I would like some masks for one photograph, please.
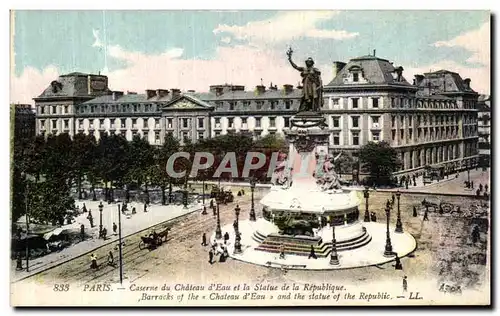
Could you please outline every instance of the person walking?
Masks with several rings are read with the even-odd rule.
[[[108,265],[114,267],[115,267],[114,258],[113,253],[112,255],[112,251],[109,251],[108,256]]]
[[[404,275],[402,284],[403,288],[403,292],[407,292],[407,286],[408,288],[407,280],[407,276],[405,276]]]
[[[117,233],[117,226],[115,222],[113,222],[113,226],[112,227],[114,235],[118,234]]]
[[[310,253],[308,259],[314,258],[312,259],[317,259],[317,257],[315,253],[315,250],[313,245],[311,245],[310,248]]]
[[[91,261],[91,269],[97,270],[98,268],[97,259],[95,255],[93,253],[90,257]]]
[[[207,240],[206,233],[203,233],[202,238],[202,244],[200,245],[205,246],[207,245]]]
[[[209,262],[212,266],[213,263],[213,261],[214,253],[212,247],[209,251]]]
[[[398,255],[396,255],[395,262],[395,270],[403,270],[402,264]]]
[[[280,246],[280,254],[279,258],[281,259],[285,259],[285,247],[283,243]]]
[[[418,216],[416,206],[413,206],[413,217],[417,217]]]
[[[424,213],[423,221],[428,221],[429,220],[428,217],[428,210],[427,207]]]

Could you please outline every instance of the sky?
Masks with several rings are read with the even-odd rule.
[[[165,89],[178,88],[184,90],[207,91],[210,85],[228,83],[245,85],[249,91],[262,82],[266,85],[298,84],[301,76],[287,63],[286,50],[292,46],[294,63],[301,64],[310,56],[315,60],[315,66],[321,70],[323,83],[333,80],[332,61],[342,61],[376,52],[377,57],[384,58],[404,67],[403,76],[411,82],[415,74],[443,69],[457,72],[464,78],[470,78],[472,88],[482,94],[490,94],[490,14],[486,11],[15,11],[12,31],[14,52],[11,62],[11,103],[29,103],[60,75],[71,72],[100,73],[109,76],[109,85],[112,90],[142,92],[147,89]]]

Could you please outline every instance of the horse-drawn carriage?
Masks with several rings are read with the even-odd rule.
[[[222,204],[231,203],[234,201],[234,197],[232,192],[229,190],[224,190],[224,188],[214,185],[213,184],[212,189],[210,194],[210,198],[214,198],[221,197],[222,199]]]
[[[159,246],[164,242],[168,241],[168,233],[171,229],[172,228],[168,227],[158,233],[155,232],[157,231],[153,231],[147,236],[141,236],[141,240],[139,244],[139,248],[142,250],[147,248],[151,250]]]

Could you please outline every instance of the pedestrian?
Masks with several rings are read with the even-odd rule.
[[[103,240],[106,240],[107,233],[107,229],[105,228],[103,228],[101,233]]]
[[[479,197],[481,192],[480,191],[478,188],[476,191],[476,196],[478,196]]]
[[[226,243],[229,239],[230,237],[227,231],[224,235],[224,243]]]
[[[216,210],[216,206],[214,204],[212,208],[213,214],[214,218],[217,214]]]
[[[408,287],[407,280],[407,276],[405,276],[404,275],[402,284],[403,286],[403,292],[407,292],[407,285]]]
[[[471,186],[472,190],[474,187],[474,183],[475,182],[471,181]]]
[[[480,182],[479,186],[479,190],[482,191],[483,190],[483,186]]]
[[[413,182],[413,186],[416,186],[416,178],[414,174],[412,178]]]
[[[314,258],[312,259],[317,259],[317,257],[315,253],[315,250],[313,245],[311,245],[310,248],[310,253],[308,259]]]
[[[117,226],[115,222],[113,222],[113,227],[112,225],[113,232],[116,236],[117,230]]]
[[[82,225],[81,223],[80,228],[81,241],[84,241],[85,237],[85,228],[83,223]]]
[[[428,221],[429,220],[428,217],[428,208],[425,209],[427,210],[425,210],[423,219],[424,221]]]
[[[479,227],[476,225],[473,230],[472,233],[472,243],[476,243],[477,242],[480,240],[480,236]]]
[[[279,258],[281,259],[285,259],[285,247],[283,243],[280,246],[280,254]]]
[[[20,252],[17,256],[16,263],[16,270],[18,271],[23,270],[22,264],[22,260]]]
[[[213,209],[214,205],[212,198],[210,201],[209,207]]]
[[[487,193],[488,190],[488,184],[485,184],[484,188]]]
[[[200,245],[205,246],[207,245],[207,240],[206,233],[203,233],[202,238],[202,244]]]
[[[136,214],[137,212],[136,213],[136,209],[134,206],[132,209],[132,214]]]
[[[212,247],[209,251],[209,263],[212,264],[213,264],[213,260],[214,254]]]
[[[86,211],[87,213],[87,209],[85,203],[83,203],[82,211],[85,213]]]
[[[114,257],[111,250],[110,252],[109,250],[108,257],[108,265],[113,267],[115,266],[114,261]]]
[[[403,269],[400,259],[398,255],[396,255],[395,262],[395,270],[403,270]]]
[[[91,269],[97,270],[98,268],[97,259],[95,255],[93,253],[90,258],[91,260]]]
[[[376,222],[377,220],[377,218],[375,212],[371,212],[370,216],[370,220],[373,222]]]
[[[396,203],[395,202],[395,196],[396,195],[392,194],[392,204]]]
[[[143,208],[144,212],[147,212],[147,204],[145,201],[144,204]]]
[[[416,206],[413,206],[413,217],[417,217],[418,216]]]

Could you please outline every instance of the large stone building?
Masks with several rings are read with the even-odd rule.
[[[489,95],[482,95],[479,97],[478,108],[478,125],[479,147],[479,153],[482,159],[486,164],[489,163],[490,158],[491,154],[491,99]]]
[[[400,173],[414,172],[426,166],[441,168],[460,168],[477,159],[478,155],[477,112],[477,104],[478,94],[470,88],[470,79],[463,79],[456,73],[444,70],[417,75],[413,83],[409,83],[403,75],[404,69],[400,66],[396,67],[388,60],[370,55],[352,59],[348,63],[334,62],[334,79],[324,87],[325,105],[324,112],[328,114],[328,123],[333,132],[330,138],[330,146],[333,151],[352,151],[354,156],[360,147],[370,141],[386,141],[400,153],[403,165]]]
[[[36,135],[35,121],[36,117],[34,112],[30,104],[11,104],[12,123],[14,140],[16,143],[19,142],[30,139]]]
[[[478,94],[470,88],[470,79],[463,79],[456,73],[444,70],[418,75],[410,84],[403,75],[404,67],[395,67],[387,60],[370,55],[352,59],[348,63],[334,62],[334,78],[324,88],[324,112],[332,133],[330,137],[330,152],[349,151],[355,156],[361,146],[371,141],[387,141],[400,152],[403,167],[401,173],[415,172],[425,166],[461,168],[477,160],[478,154],[477,106]],[[282,133],[290,126],[290,117],[298,110],[301,94],[300,87],[285,85],[279,89],[271,83],[269,87],[259,85],[252,91],[246,91],[244,86],[223,84],[210,86],[209,92],[181,91],[177,89],[165,89],[147,90],[142,94],[130,92],[110,91],[107,76],[72,73],[58,77],[39,97],[35,98],[37,111],[37,133],[68,133],[72,135],[79,132],[92,133],[98,139],[102,133],[120,133],[130,140],[137,134],[145,137],[153,144],[161,145],[167,132],[182,140],[188,138],[194,141],[233,132],[248,133],[256,138],[269,134]]]

